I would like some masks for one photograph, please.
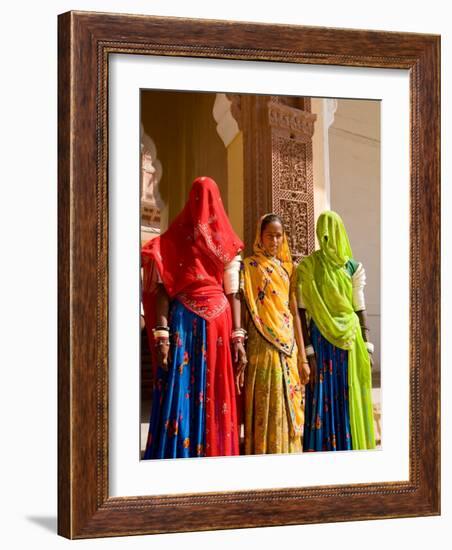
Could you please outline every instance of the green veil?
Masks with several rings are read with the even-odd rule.
[[[297,267],[297,280],[307,312],[313,319],[322,335],[333,345],[348,351],[348,376],[350,419],[353,449],[375,449],[375,443],[371,392],[372,388],[369,355],[362,336],[358,317],[354,310],[352,302],[352,279],[346,268],[347,262],[352,259],[352,252],[349,240],[342,220],[338,214],[332,211],[326,211],[320,215],[317,222],[316,231],[320,249],[305,258]]]

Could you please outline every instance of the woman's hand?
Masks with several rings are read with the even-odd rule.
[[[310,375],[310,368],[309,363],[303,361],[301,357],[300,357],[298,361],[298,368],[300,379],[300,383],[304,385],[309,381]]]
[[[156,344],[157,350],[157,366],[161,368],[166,371],[168,370],[168,359],[170,346],[169,344],[169,340],[158,340]]]
[[[308,360],[310,369],[310,373],[309,382],[312,388],[315,385],[316,381],[317,363],[315,354],[311,354],[313,355],[308,356]]]
[[[236,386],[238,394],[240,395],[244,384],[245,368],[246,370],[247,360],[245,348],[243,342],[237,341],[232,341],[232,357],[233,361],[236,366]]]

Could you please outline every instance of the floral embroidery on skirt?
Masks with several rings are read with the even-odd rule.
[[[305,419],[303,445],[303,451],[319,451],[352,450],[348,394],[348,352],[334,346],[323,337],[313,321],[311,321],[310,328],[311,341],[316,354],[317,369],[314,387],[310,382],[306,385],[305,402]]]

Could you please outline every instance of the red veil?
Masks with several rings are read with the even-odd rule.
[[[237,433],[232,434],[228,425],[232,424],[235,432],[237,428],[235,413],[235,391],[229,345],[231,330],[231,316],[228,302],[223,289],[223,275],[225,266],[245,247],[232,228],[223,205],[219,190],[214,180],[208,177],[199,177],[194,180],[186,205],[164,233],[144,244],[141,253],[143,272],[143,304],[148,335],[152,354],[154,350],[152,329],[155,325],[155,294],[157,279],[156,268],[170,298],[176,298],[192,311],[209,322],[207,364],[208,362],[207,393],[215,397],[207,401],[206,446],[208,455],[238,454]],[[219,368],[223,362],[225,368]]]
[[[144,244],[141,255],[144,272],[144,293],[152,293],[155,289],[150,276],[155,263],[169,298],[177,297],[186,307],[205,319],[210,320],[219,315],[227,306],[227,301],[221,284],[225,265],[230,262],[243,247],[243,243],[235,233],[224,209],[219,190],[214,180],[208,177],[199,177],[194,180],[186,206],[162,235]]]

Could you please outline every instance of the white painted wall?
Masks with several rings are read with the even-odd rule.
[[[355,259],[363,264],[366,270],[367,282],[365,293],[370,332],[370,340],[375,344],[375,369],[379,371],[380,333],[380,167],[380,101],[350,100],[340,99],[338,104],[333,123],[329,131],[330,172],[331,184],[331,208],[339,213],[344,221],[350,240]]]
[[[322,98],[312,98],[311,103],[311,111],[318,116],[314,125],[314,133],[312,138],[313,160],[314,205],[314,219],[316,220],[322,211],[330,208],[330,196],[329,163],[328,130],[325,125],[325,104],[326,100]]]

